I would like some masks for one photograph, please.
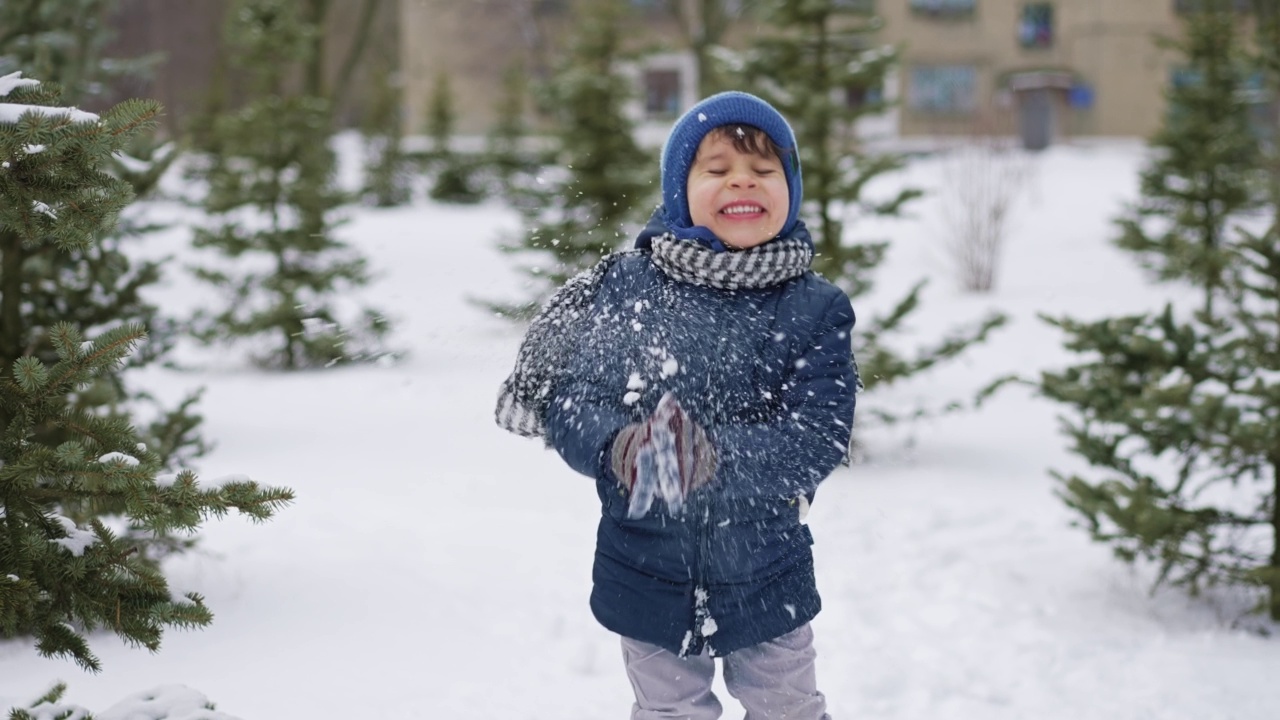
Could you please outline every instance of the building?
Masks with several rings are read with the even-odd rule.
[[[891,134],[906,137],[991,132],[1020,134],[1029,145],[1039,146],[1070,136],[1148,136],[1159,126],[1164,110],[1163,93],[1176,72],[1174,53],[1156,43],[1158,38],[1175,38],[1180,32],[1180,14],[1189,0],[851,0],[874,8],[885,24],[879,40],[901,48],[902,64],[884,93],[901,104],[888,120]],[[533,77],[544,77],[571,24],[571,0],[400,0],[400,25],[407,131],[419,131],[434,80],[441,72],[450,76],[461,128],[481,132],[492,122],[504,68],[519,64]],[[630,69],[637,83],[638,117],[660,127],[697,99],[693,57],[679,48],[680,32],[662,0],[599,0],[628,3],[631,9],[627,37],[634,49],[658,48]],[[731,27],[724,44],[741,47],[759,27],[756,20],[746,15]]]
[[[1019,132],[1029,144],[1040,147],[1058,137],[1079,135],[1148,136],[1159,126],[1164,110],[1163,92],[1171,78],[1175,59],[1171,51],[1158,45],[1157,38],[1177,38],[1181,28],[1175,0],[1049,0],[903,0],[878,3],[885,22],[884,40],[904,48],[898,88],[902,102],[899,129],[902,136],[947,134],[988,129]]]

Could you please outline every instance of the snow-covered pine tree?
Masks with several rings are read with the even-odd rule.
[[[428,164],[435,177],[429,194],[433,198],[444,202],[461,203],[472,203],[480,201],[484,197],[475,180],[475,163],[455,150],[452,146],[456,117],[452,87],[448,75],[442,72],[436,76],[429,105],[426,126],[428,136],[432,139],[432,148],[428,156]]]
[[[34,634],[41,655],[70,657],[87,669],[100,669],[83,633],[104,627],[131,642],[156,650],[165,627],[204,626],[212,617],[197,594],[174,600],[162,574],[114,526],[96,517],[83,526],[70,518],[98,504],[122,507],[127,522],[153,532],[193,531],[209,516],[220,516],[233,509],[261,521],[293,498],[288,489],[262,487],[246,480],[203,489],[189,470],[161,478],[160,456],[142,444],[125,417],[87,413],[68,400],[103,373],[119,366],[147,335],[140,325],[125,322],[107,330],[97,330],[112,319],[95,317],[93,337],[86,339],[83,317],[43,327],[31,326],[22,311],[27,295],[22,267],[52,248],[62,252],[83,251],[110,224],[134,195],[128,183],[101,171],[109,158],[123,147],[128,138],[153,122],[161,109],[152,101],[127,101],[97,116],[60,105],[58,88],[12,74],[0,79],[0,638]],[[45,338],[57,355],[54,363],[45,362],[31,352],[36,337]]]
[[[888,242],[847,242],[844,218],[856,213],[862,216],[898,216],[905,205],[922,194],[918,189],[905,188],[884,199],[869,199],[864,192],[870,182],[905,166],[900,155],[869,150],[856,133],[859,120],[884,113],[889,108],[882,93],[887,73],[899,62],[896,50],[875,44],[875,35],[882,22],[869,11],[870,4],[843,0],[766,0],[760,9],[776,32],[764,33],[754,40],[743,58],[741,72],[746,82],[778,108],[794,125],[801,152],[806,206],[802,214],[816,242],[814,267],[855,299],[872,289],[872,276],[884,257]],[[885,386],[956,356],[1006,322],[1004,315],[992,314],[969,330],[956,332],[940,343],[907,358],[885,343],[919,305],[923,279],[886,313],[860,321],[853,346],[866,387]],[[869,405],[860,417],[875,416],[886,422],[896,419],[897,414]]]
[[[515,200],[526,230],[519,244],[503,244],[503,251],[533,253],[539,258],[524,268],[535,280],[534,297],[522,305],[499,308],[500,312],[513,317],[527,317],[558,285],[619,247],[634,234],[626,225],[645,221],[641,216],[657,192],[657,161],[638,146],[634,136],[635,124],[624,112],[632,93],[631,83],[620,71],[623,3],[580,1],[574,40],[544,89],[546,106],[554,114],[556,146],[551,166],[540,169],[535,182],[524,184]]]
[[[311,80],[316,72],[313,62],[320,25],[297,0],[237,0],[228,13],[226,42],[248,82],[249,99],[243,107],[215,118],[212,130],[219,153],[206,157],[206,165],[198,174],[209,186],[202,206],[215,225],[197,230],[194,246],[215,250],[223,262],[192,268],[197,277],[228,293],[227,305],[220,311],[199,313],[193,320],[198,338],[211,343],[256,340],[254,359],[265,367],[292,370],[375,359],[383,354],[378,344],[389,326],[381,314],[367,308],[358,314],[343,301],[345,291],[365,285],[369,279],[365,259],[335,235],[336,211],[350,199],[335,184],[335,156],[329,145],[332,105]],[[310,79],[299,88],[291,81],[300,75]]]
[[[181,685],[169,685],[142,692],[132,694],[96,716],[84,707],[64,700],[67,684],[59,682],[23,707],[16,707],[11,710],[6,720],[93,720],[97,718],[137,718],[144,717],[148,720],[239,720],[233,716],[217,710],[212,702],[200,692]]]
[[[1040,392],[1071,409],[1062,424],[1076,454],[1093,468],[1090,473],[1056,473],[1060,495],[1095,540],[1110,545],[1120,559],[1153,561],[1158,567],[1157,584],[1168,582],[1195,593],[1216,583],[1261,587],[1271,617],[1280,621],[1280,514],[1276,513],[1280,443],[1280,247],[1274,231],[1254,235],[1241,226],[1244,211],[1257,205],[1264,193],[1255,138],[1247,124],[1248,108],[1241,88],[1251,69],[1244,61],[1238,18],[1226,0],[1208,0],[1185,21],[1185,39],[1175,44],[1187,69],[1187,80],[1171,87],[1164,128],[1153,137],[1154,157],[1143,175],[1141,203],[1121,219],[1119,245],[1132,251],[1163,280],[1175,279],[1194,287],[1198,296],[1186,303],[1169,303],[1161,313],[1124,316],[1086,322],[1064,317],[1048,320],[1067,334],[1066,347],[1081,357],[1077,365],[1041,375]]]

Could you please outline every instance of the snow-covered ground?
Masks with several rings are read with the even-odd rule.
[[[149,370],[144,383],[170,399],[203,384],[204,434],[218,446],[198,467],[205,478],[237,473],[296,489],[298,501],[264,526],[234,517],[207,525],[201,551],[174,562],[168,571],[175,589],[201,591],[217,617],[203,632],[169,632],[158,655],[126,646],[108,634],[91,639],[106,670],[90,676],[68,661],[39,659],[29,641],[0,642],[0,707],[36,696],[58,679],[69,682],[68,700],[99,711],[142,689],[178,684],[200,690],[227,714],[245,720],[315,719],[588,720],[628,717],[631,699],[616,638],[596,625],[587,607],[597,505],[593,487],[537,443],[502,433],[492,422],[492,399],[514,356],[519,332],[480,311],[468,298],[510,296],[519,279],[494,247],[497,234],[515,229],[516,219],[499,205],[462,208],[421,203],[405,209],[357,209],[341,232],[368,255],[381,276],[366,298],[397,318],[396,344],[411,353],[399,365],[277,375],[208,355],[191,371]],[[863,433],[866,459],[827,480],[810,517],[825,609],[815,622],[820,680],[834,718],[900,720],[1265,720],[1280,708],[1280,642],[1257,633],[1260,620],[1240,621],[1244,598],[1227,594],[1192,601],[1174,590],[1149,594],[1149,573],[1128,570],[1071,524],[1047,471],[1077,468],[1057,430],[1056,407],[1014,386],[979,410]],[[894,244],[873,296],[856,303],[865,318],[883,311],[921,276],[933,279],[902,347],[928,343],[995,308],[1009,313],[1012,322],[987,345],[899,390],[863,395],[860,406],[900,409],[959,398],[1008,371],[1030,375],[1064,360],[1057,335],[1036,313],[1088,316],[1153,307],[1171,290],[1151,286],[1128,257],[1109,246],[1112,218],[1135,192],[1142,145],[1117,141],[1056,147],[1038,157],[1015,216],[997,290],[989,296],[966,296],[949,277],[936,194],[917,204],[913,218],[852,226],[856,237],[888,237]],[[174,310],[200,300],[176,270],[159,298]],[[902,177],[940,193],[941,163],[922,159]],[[180,226],[149,241],[148,252],[183,254],[188,233]]]

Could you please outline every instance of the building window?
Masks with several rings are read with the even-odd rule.
[[[847,109],[857,112],[869,106],[880,105],[883,101],[883,94],[881,86],[869,87],[863,85],[854,84],[844,87],[844,104]]]
[[[1053,6],[1048,3],[1032,3],[1024,6],[1019,27],[1019,40],[1022,47],[1032,49],[1043,49],[1052,47],[1054,38],[1053,15]]]
[[[678,70],[656,69],[645,69],[643,77],[645,112],[649,117],[675,117],[680,112],[680,74]]]
[[[975,10],[976,0],[910,0],[910,8],[913,12],[924,15],[943,17],[965,16],[972,15]]]
[[[934,66],[917,66],[911,69],[908,108],[921,114],[938,115],[961,115],[973,113],[976,109],[977,85],[977,70],[973,65],[938,65]]]

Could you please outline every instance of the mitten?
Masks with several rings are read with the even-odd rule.
[[[629,492],[635,484],[637,469],[637,458],[640,450],[648,433],[648,422],[628,424],[616,435],[611,448],[611,466],[614,476],[619,484]]]
[[[649,422],[651,434],[654,428],[664,426],[669,429],[674,437],[683,494],[687,496],[691,492],[706,485],[714,478],[718,457],[706,431],[688,416],[672,393],[668,393],[663,396]]]
[[[624,427],[615,438],[611,450],[611,468],[620,485],[630,491],[635,485],[642,450],[651,449],[654,444],[653,434],[664,429],[670,432],[674,443],[680,478],[680,491],[683,496],[709,483],[714,477],[718,459],[714,448],[706,431],[688,416],[672,393],[666,393],[651,416],[645,423],[635,423]]]

